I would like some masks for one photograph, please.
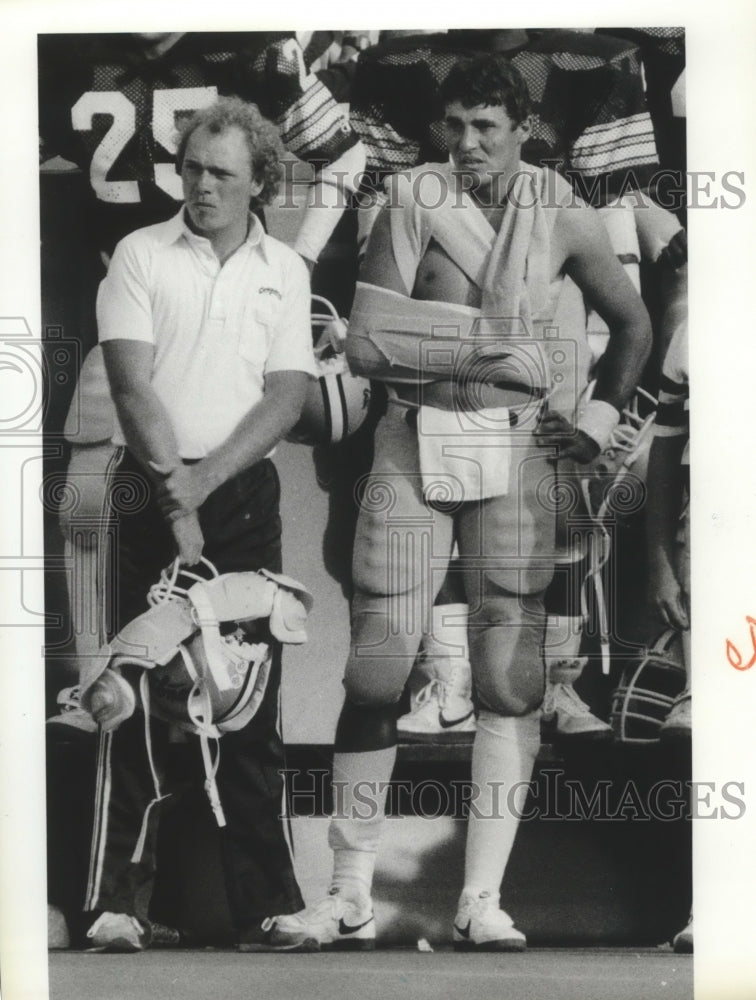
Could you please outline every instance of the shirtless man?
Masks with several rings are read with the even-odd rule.
[[[521,163],[520,149],[530,129],[528,93],[522,78],[504,57],[490,54],[458,64],[444,83],[445,126],[452,162],[425,166],[395,177],[388,202],[372,233],[351,318],[347,350],[353,369],[387,383],[390,402],[376,433],[375,458],[362,503],[355,542],[352,641],[345,676],[346,699],[335,735],[334,775],[341,793],[328,835],[335,865],[327,899],[293,916],[278,916],[269,926],[273,946],[372,948],[375,937],[371,885],[388,784],[395,760],[397,706],[456,540],[469,604],[469,648],[479,712],[472,761],[473,800],[469,816],[464,881],[453,931],[455,948],[522,951],[526,939],[499,905],[499,892],[539,745],[539,708],[543,695],[544,592],[554,572],[555,512],[548,500],[563,461],[588,462],[599,453],[639,378],[650,349],[650,322],[641,301],[614,255],[594,210],[576,205],[569,186],[550,171]],[[572,424],[576,390],[582,378],[554,380],[548,343],[556,327],[563,343],[575,340],[583,376],[588,364],[578,338],[585,333],[581,291],[605,319],[612,333],[593,397]],[[365,807],[366,789],[372,789],[371,810]]]

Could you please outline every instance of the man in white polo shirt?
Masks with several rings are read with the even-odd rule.
[[[109,495],[117,531],[112,617],[113,632],[145,610],[147,589],[176,555],[189,566],[206,556],[221,572],[281,569],[279,482],[269,453],[298,420],[309,378],[316,374],[310,334],[308,274],[301,257],[265,233],[250,209],[250,202],[267,203],[275,195],[281,175],[279,134],[254,106],[225,97],[193,117],[184,129],[178,153],[185,203],[174,219],[133,232],[119,243],[97,298],[98,329],[120,426],[109,476]],[[283,751],[277,724],[280,654],[277,650],[266,696],[257,715],[244,729],[225,735],[216,779],[227,823],[220,834],[228,901],[240,943],[254,943],[262,919],[282,905],[291,913],[302,905],[281,818]],[[150,809],[141,861],[131,861],[155,790],[139,712],[102,738],[94,834],[86,908],[98,916],[87,933],[95,947],[138,952],[150,943],[148,908],[155,867],[156,809]],[[152,757],[158,761],[169,737],[167,726],[152,720]]]

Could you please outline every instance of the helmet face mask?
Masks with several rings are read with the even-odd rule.
[[[254,716],[264,695],[272,661],[272,650],[267,642],[250,642],[253,637],[240,628],[222,638],[219,660],[224,683],[217,683],[207,659],[204,637],[198,632],[182,645],[182,649],[166,664],[149,671],[150,711],[155,717],[178,726],[181,730],[192,733],[211,726],[221,732],[239,729]]]
[[[123,683],[141,691],[144,711],[189,732],[215,737],[241,728],[253,718],[263,698],[271,668],[275,640],[296,644],[306,641],[305,622],[313,600],[305,588],[294,579],[267,571],[220,574],[205,560],[204,576],[180,566],[177,559],[150,589],[147,599],[151,608],[125,626],[89,665],[92,674],[82,677],[82,704],[89,709],[92,692],[100,689],[113,674],[123,678]],[[133,713],[136,701],[132,700],[113,716],[121,721]]]
[[[273,659],[274,641],[301,643],[306,642],[305,621],[314,601],[302,584],[282,574],[262,570],[219,575],[213,565],[203,558],[206,575],[202,576],[181,566],[178,557],[146,595],[151,608],[130,622],[85,665],[81,678],[81,705],[93,713],[104,731],[112,731],[134,714],[138,696],[145,719],[145,742],[155,782],[156,797],[161,796],[152,758],[149,718],[154,717],[199,737],[206,778],[205,789],[218,824],[225,827],[226,821],[215,778],[220,752],[219,746],[213,758],[209,742],[218,741],[225,732],[242,730],[256,714],[265,696]],[[139,846],[133,860],[142,856]]]
[[[661,728],[676,698],[685,689],[686,675],[683,663],[679,632],[668,630],[661,634],[652,647],[646,650],[639,662],[626,668],[619,685],[612,694],[611,722],[616,741],[627,744],[650,744],[658,741]]]

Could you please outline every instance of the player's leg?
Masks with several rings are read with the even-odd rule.
[[[423,501],[417,473],[417,440],[398,407],[391,407],[377,430],[374,466],[362,500],[356,534],[353,567],[354,591],[350,653],[344,679],[346,698],[337,727],[333,768],[334,790],[334,813],[329,830],[329,843],[335,854],[331,890],[328,899],[292,918],[276,918],[271,937],[277,947],[325,946],[371,948],[375,934],[371,897],[373,872],[383,825],[386,794],[395,761],[397,706],[413,664],[423,632],[427,630],[433,600],[446,572],[452,543],[452,518],[429,509]]]
[[[539,497],[553,482],[553,468],[528,444],[513,449],[509,494],[469,506],[459,519],[459,541],[470,608],[469,640],[474,682],[480,709],[473,749],[472,772],[473,793],[468,820],[464,884],[454,925],[454,945],[459,948],[522,950],[526,940],[499,905],[499,893],[540,745],[540,710],[544,687],[542,648],[545,623],[543,593],[553,575],[554,514]]]

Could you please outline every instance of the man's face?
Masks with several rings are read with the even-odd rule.
[[[249,150],[243,133],[238,127],[233,126],[217,134],[201,126],[191,134],[186,147],[181,174],[186,209],[194,229],[201,235],[212,238],[234,230],[242,225],[246,229],[250,199],[260,193],[263,185],[252,177]]]
[[[445,119],[447,142],[455,170],[459,173],[470,176],[474,190],[487,190],[496,176],[513,174],[518,168],[522,143],[529,133],[530,125],[528,119],[516,126],[502,106],[476,106],[468,109],[456,100],[447,105]]]

